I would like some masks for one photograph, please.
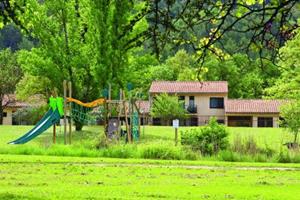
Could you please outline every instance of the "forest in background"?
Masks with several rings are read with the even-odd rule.
[[[48,1],[30,0],[26,1],[16,0],[0,0],[0,32],[1,66],[11,71],[6,73],[2,69],[0,101],[4,94],[16,92],[19,98],[25,99],[34,94],[42,94],[47,99],[55,89],[62,94],[62,81],[66,79],[72,81],[75,98],[90,101],[101,96],[103,90],[111,83],[113,90],[113,96],[117,98],[119,88],[125,88],[128,83],[132,83],[135,93],[140,93],[143,99],[147,99],[148,90],[153,80],[225,80],[229,82],[229,98],[260,98],[264,97],[293,98],[298,95],[299,55],[299,30],[300,5],[298,1],[238,0],[231,1],[167,0],[155,0],[151,1],[133,0],[128,1],[114,0],[66,0]]]

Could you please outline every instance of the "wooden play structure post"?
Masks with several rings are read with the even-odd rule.
[[[69,144],[73,143],[72,142],[72,118],[71,120],[72,106],[70,101],[69,106]],[[72,84],[70,80],[68,84],[69,94],[70,99],[72,96]]]
[[[141,122],[141,109],[140,111],[141,107],[141,101],[139,101],[139,104],[137,108],[138,113],[139,117],[138,115],[138,121],[139,125],[138,123],[138,129],[139,137],[141,137],[141,126],[140,128]]]
[[[128,141],[129,142],[131,143],[132,141],[131,134],[131,130],[129,124],[128,126],[128,121],[127,108],[125,98],[126,100],[125,96],[125,92],[123,92],[123,104],[125,117],[126,129],[127,133]],[[128,108],[128,112],[130,112],[130,111]]]
[[[64,119],[63,117],[64,125],[64,143],[66,146],[67,142],[67,119],[66,115],[67,109],[67,81],[65,80],[63,81],[63,85],[64,101]]]
[[[67,92],[69,96],[70,99],[72,96],[72,84],[70,80],[69,82],[65,80],[63,82],[64,103],[64,116],[63,120],[64,124],[64,143],[65,145],[69,143],[70,144],[71,144],[72,136],[72,121],[71,117],[72,109],[71,102],[69,103],[67,103]],[[69,121],[67,118],[67,112],[69,108]],[[67,131],[67,123],[69,123],[69,131]]]
[[[53,144],[57,143],[56,142],[56,124],[54,124],[53,127]]]
[[[53,144],[56,144],[56,124],[54,124],[53,127]],[[55,98],[57,97],[57,92],[58,91],[54,90],[52,92],[52,97],[56,97]]]
[[[104,105],[104,110],[105,114],[104,117],[105,115],[104,124],[104,130],[106,138],[108,137],[108,106],[107,101],[105,98]]]

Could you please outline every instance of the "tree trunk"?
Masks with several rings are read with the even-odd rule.
[[[83,123],[76,121],[75,122],[75,130],[77,131],[81,131],[83,127]]]
[[[0,99],[0,125],[4,124],[3,123],[3,112],[2,99]]]
[[[297,132],[294,136],[294,144],[296,144],[297,140],[298,134]]]

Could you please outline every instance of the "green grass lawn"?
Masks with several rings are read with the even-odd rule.
[[[25,145],[10,145],[6,143],[22,135],[32,127],[26,126],[0,126],[0,200],[17,199],[138,199],[218,199],[222,200],[233,199],[261,199],[266,200],[299,199],[300,193],[300,164],[256,163],[240,162],[226,162],[206,160],[189,161],[185,160],[162,160],[106,158],[102,157],[117,157],[121,155],[126,156],[126,152],[140,152],[144,149],[165,146],[171,147],[175,152],[182,147],[174,147],[174,131],[172,127],[156,127],[146,126],[139,142],[131,145],[119,144],[109,150],[105,149],[97,150],[95,147],[104,128],[98,126],[86,127],[80,132],[74,132],[72,145],[63,146],[63,132],[58,128],[57,145],[52,145],[52,133],[51,129]],[[275,148],[280,148],[281,144],[290,140],[290,136],[281,129],[235,128],[228,128],[230,134],[229,139],[232,143],[237,134],[243,137],[253,136],[261,146],[269,145]],[[26,155],[14,155],[16,154],[28,154]],[[185,127],[180,129],[189,129]]]
[[[103,127],[99,126],[85,126],[83,131],[73,132],[72,145],[63,146],[63,127],[57,127],[57,145],[52,145],[52,129],[50,129],[33,140],[23,145],[8,145],[7,143],[23,135],[27,131],[33,127],[29,126],[0,126],[0,154],[16,154],[51,155],[79,156],[98,157],[142,157],[147,158],[147,155],[139,155],[145,152],[152,151],[151,148],[159,149],[162,148],[169,148],[169,154],[175,154],[174,159],[183,159],[180,151],[181,145],[174,147],[174,130],[172,127],[148,126],[141,128],[141,140],[134,144],[128,145],[121,141],[120,145],[113,146],[108,149],[97,150],[96,147],[100,140],[102,134],[103,136]],[[243,139],[250,137],[254,138],[259,146],[263,148],[268,147],[278,152],[283,146],[282,144],[292,140],[292,135],[279,128],[227,128],[230,134],[229,139],[231,145],[237,136],[239,136]],[[190,127],[181,127],[179,133],[179,139],[180,137],[180,132],[192,128]]]
[[[239,134],[242,138],[246,138],[252,135],[258,143],[258,144],[262,146],[267,145],[272,147],[277,148],[286,142],[292,140],[292,135],[288,133],[283,129],[279,128],[253,128],[227,127],[230,134],[229,137],[229,141],[232,143],[235,137]],[[141,127],[141,139],[138,143],[156,143],[165,142],[173,144],[174,136],[174,130],[172,127],[160,126],[145,126],[145,128]],[[86,146],[90,145],[98,139],[101,133],[103,133],[103,126],[84,126],[83,131],[77,132],[73,132],[73,144],[78,145],[78,144]],[[2,145],[23,135],[24,133],[32,128],[32,126],[0,126],[0,144]],[[52,145],[52,129],[50,128],[49,130],[42,134],[37,138],[29,142],[30,146],[33,145],[41,145],[48,146]],[[63,127],[57,127],[57,143],[63,144]],[[179,130],[179,140],[180,138],[180,132],[194,127],[180,127]]]
[[[293,140],[292,134],[290,134],[285,130],[281,128],[255,128],[249,127],[251,128],[245,127],[226,127],[229,132],[229,140],[231,144],[238,135],[242,137],[242,138],[253,137],[257,142],[259,146],[263,147],[267,146],[275,149],[279,149],[285,142],[289,142]],[[142,133],[142,138],[141,142],[157,142],[164,141],[173,143],[174,137],[174,130],[172,127],[158,126],[146,126],[144,136]],[[180,127],[179,130],[179,139],[180,137],[180,132],[190,129],[195,127]]]
[[[241,167],[237,168],[240,164],[236,163],[234,165],[210,162],[210,166],[219,166],[210,168],[194,168],[188,164],[193,162],[178,162],[175,164],[169,161],[154,161],[125,159],[84,158],[80,158],[37,156],[22,156],[0,155],[0,199],[4,200],[19,199],[41,199],[45,200],[50,199],[218,199],[222,200],[231,199],[249,199],[280,200],[284,199],[295,200],[299,200],[300,190],[300,172],[293,168],[284,170],[273,169],[245,168]],[[198,167],[209,164],[209,162],[202,162],[196,161]]]

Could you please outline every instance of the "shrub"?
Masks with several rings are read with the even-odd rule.
[[[292,161],[292,160],[288,151],[286,150],[281,150],[278,155],[277,162],[282,163],[291,163]]]
[[[173,147],[169,147],[154,145],[150,145],[152,146],[147,146],[142,149],[141,153],[141,157],[147,159],[155,159],[172,160],[179,160],[184,159],[184,156],[180,150],[180,148]]]
[[[243,138],[239,135],[236,135],[233,141],[233,143],[231,147],[231,150],[240,154],[256,156],[255,159],[258,160],[262,160],[258,162],[260,162],[266,160],[266,157],[271,157],[274,155],[275,151],[272,149],[268,147],[268,145],[267,144],[265,148],[261,148],[257,145],[257,141],[255,139],[253,135],[249,135],[249,136],[242,139]]]
[[[222,150],[226,149],[228,146],[228,133],[223,125],[218,124],[215,118],[213,118],[209,121],[208,125],[201,128],[188,130],[184,132],[181,133],[181,143],[184,145],[188,145],[192,147],[193,149],[198,150],[204,155],[210,155],[215,154]]]
[[[31,107],[19,109],[14,113],[13,114],[13,120],[15,124],[22,125],[31,125],[35,124],[42,118],[43,114],[47,111],[48,107],[46,104],[46,106],[42,105],[44,106],[35,107]]]

